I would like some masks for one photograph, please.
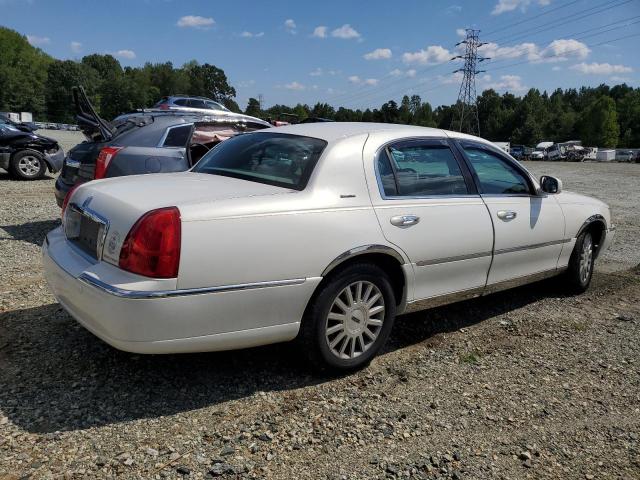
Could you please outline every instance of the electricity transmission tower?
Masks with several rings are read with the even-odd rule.
[[[477,74],[484,72],[484,70],[477,70],[477,64],[490,58],[478,56],[478,47],[486,44],[479,41],[479,34],[480,30],[466,29],[466,38],[456,44],[456,47],[463,44],[465,45],[465,50],[464,54],[455,56],[450,60],[459,59],[463,59],[465,63],[463,67],[454,71],[453,73],[463,72],[463,77],[456,105],[457,109],[452,118],[451,129],[474,135],[480,135],[475,78]]]

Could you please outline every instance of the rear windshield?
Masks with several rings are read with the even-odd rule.
[[[265,132],[257,132],[249,134],[242,134],[221,143],[205,155],[193,168],[194,172],[226,176],[298,190],[303,190],[306,186],[312,171],[327,143],[319,139],[294,135]]]

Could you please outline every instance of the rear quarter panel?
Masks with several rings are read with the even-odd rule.
[[[336,257],[355,247],[371,244],[387,244],[382,234],[370,201],[362,165],[362,149],[366,134],[341,141],[325,149],[305,190],[288,194],[218,201],[207,205],[200,204],[181,208],[183,223],[182,248],[178,288],[190,288],[300,278],[320,277],[323,271]]]

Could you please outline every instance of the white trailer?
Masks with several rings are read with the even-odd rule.
[[[28,123],[33,122],[33,116],[31,112],[21,112],[20,115],[20,121],[23,122]]]
[[[599,149],[596,155],[596,160],[602,162],[607,162],[614,161],[616,156],[616,151],[612,149]]]

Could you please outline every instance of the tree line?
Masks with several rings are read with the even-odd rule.
[[[194,60],[176,68],[171,62],[147,64],[141,67],[124,67],[110,54],[90,54],[79,60],[59,60],[30,45],[25,37],[12,30],[0,27],[0,111],[32,111],[35,119],[67,123],[74,123],[75,112],[71,97],[71,86],[83,84],[91,101],[103,118],[110,119],[124,112],[151,106],[164,96],[174,94],[201,95],[217,100],[233,111],[242,111],[235,100],[236,92],[222,69],[208,63],[200,64]],[[605,85],[575,89],[557,89],[551,93],[530,89],[522,98],[508,92],[501,94],[489,88],[477,98],[481,136],[494,141],[509,141],[513,144],[535,145],[541,141],[583,140],[583,145],[605,147],[640,147],[640,89],[621,84],[612,87]],[[317,103],[312,107],[303,103],[294,106],[276,105],[264,110],[256,98],[249,99],[244,113],[266,119],[290,119],[292,114],[298,118],[317,117],[338,121],[352,121],[398,123],[451,129],[459,105],[442,105],[434,108],[418,95],[405,96],[398,102],[391,100],[374,109],[336,108],[326,103]]]

